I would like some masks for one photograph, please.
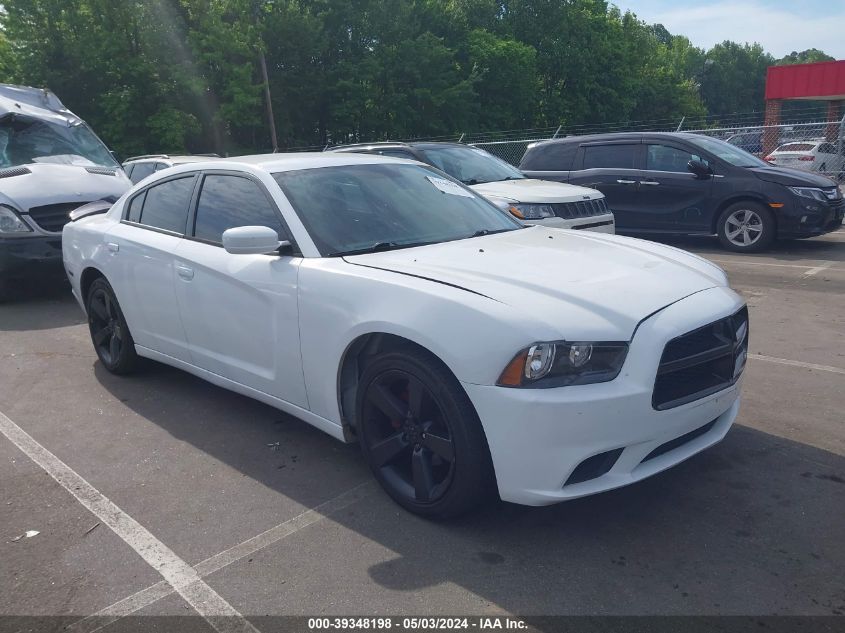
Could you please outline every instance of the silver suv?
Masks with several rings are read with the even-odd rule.
[[[141,156],[131,157],[123,162],[123,167],[133,184],[136,184],[148,176],[154,173],[173,166],[197,162],[206,162],[210,159],[221,158],[216,154],[182,155],[150,154]]]
[[[109,150],[84,121],[68,110],[54,94],[44,89],[0,84],[0,299],[12,288],[37,277],[62,275],[61,234],[73,209],[90,202],[100,200],[116,201],[132,184]]]

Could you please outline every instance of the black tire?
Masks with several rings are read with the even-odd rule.
[[[367,364],[359,382],[356,405],[357,432],[364,457],[381,486],[397,503],[413,513],[432,518],[446,518],[465,513],[493,497],[495,481],[489,449],[480,421],[468,397],[448,368],[424,351],[409,348],[382,354]]]
[[[721,243],[725,248],[737,252],[759,252],[769,247],[773,242],[776,236],[776,221],[770,210],[758,203],[750,201],[741,201],[729,205],[722,213],[717,222],[717,234]]]
[[[86,300],[86,311],[88,315],[89,330],[95,350],[103,366],[112,374],[126,374],[133,371],[138,361],[134,346],[134,342],[113,290],[105,278],[100,277],[91,283]]]

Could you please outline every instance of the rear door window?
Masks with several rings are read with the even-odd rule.
[[[205,177],[198,202],[194,226],[193,236],[198,239],[216,244],[222,244],[222,233],[228,229],[243,226],[264,226],[274,229],[281,238],[286,235],[277,211],[257,183],[247,178],[236,176],[210,174]]]
[[[528,149],[520,164],[520,169],[534,171],[570,171],[578,148],[577,143],[565,142],[553,142],[549,143],[543,143]]]
[[[184,235],[189,206],[194,187],[195,177],[192,175],[187,177],[171,180],[151,187],[147,190],[139,222],[144,225]]]
[[[636,169],[636,154],[640,144],[609,144],[607,145],[588,145],[584,147],[583,169],[590,169],[594,168],[607,169]]]

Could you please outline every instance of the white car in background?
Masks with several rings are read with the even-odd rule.
[[[529,224],[615,234],[614,216],[607,206],[604,194],[594,189],[564,183],[526,178],[518,169],[483,149],[459,143],[425,141],[421,142],[390,142],[336,146],[326,151],[373,154],[415,160],[435,167],[478,192],[497,206]]]
[[[152,154],[130,157],[122,163],[122,167],[134,185],[154,173],[170,167],[198,162],[206,162],[220,157],[216,154],[184,155]]]
[[[814,139],[816,140],[791,142],[783,144],[765,158],[767,162],[779,167],[786,167],[821,173],[841,177],[845,167],[845,143],[841,151],[837,153],[837,144],[821,139]]]
[[[128,373],[139,355],[161,361],[294,415],[341,440],[358,441],[372,472],[390,496],[411,512],[446,517],[468,510],[496,488],[502,500],[533,505],[549,504],[624,486],[671,467],[724,438],[737,414],[748,339],[747,309],[719,267],[699,257],[664,245],[623,237],[524,225],[467,187],[427,165],[380,156],[324,153],[256,156],[179,166],[146,178],[103,214],[87,214],[64,227],[64,262],[73,293],[87,314],[93,344],[102,366],[113,373]]]

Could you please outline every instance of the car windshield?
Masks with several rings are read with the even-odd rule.
[[[424,147],[419,149],[431,164],[465,184],[470,185],[507,180],[523,179],[524,175],[517,169],[500,159],[483,150],[467,146],[443,146],[441,147]]]
[[[427,167],[410,164],[373,164],[337,166],[275,173],[274,176],[320,251],[325,257],[394,249],[450,241],[523,228],[522,224],[467,188]]]
[[[85,124],[68,126],[23,116],[8,116],[0,120],[0,167],[11,167],[35,163],[53,163],[86,166],[101,166],[115,168],[119,165],[105,146]]]
[[[739,167],[770,167],[770,165],[752,154],[744,150],[724,141],[704,136],[700,136],[689,140],[695,145],[714,155],[732,165]]]

